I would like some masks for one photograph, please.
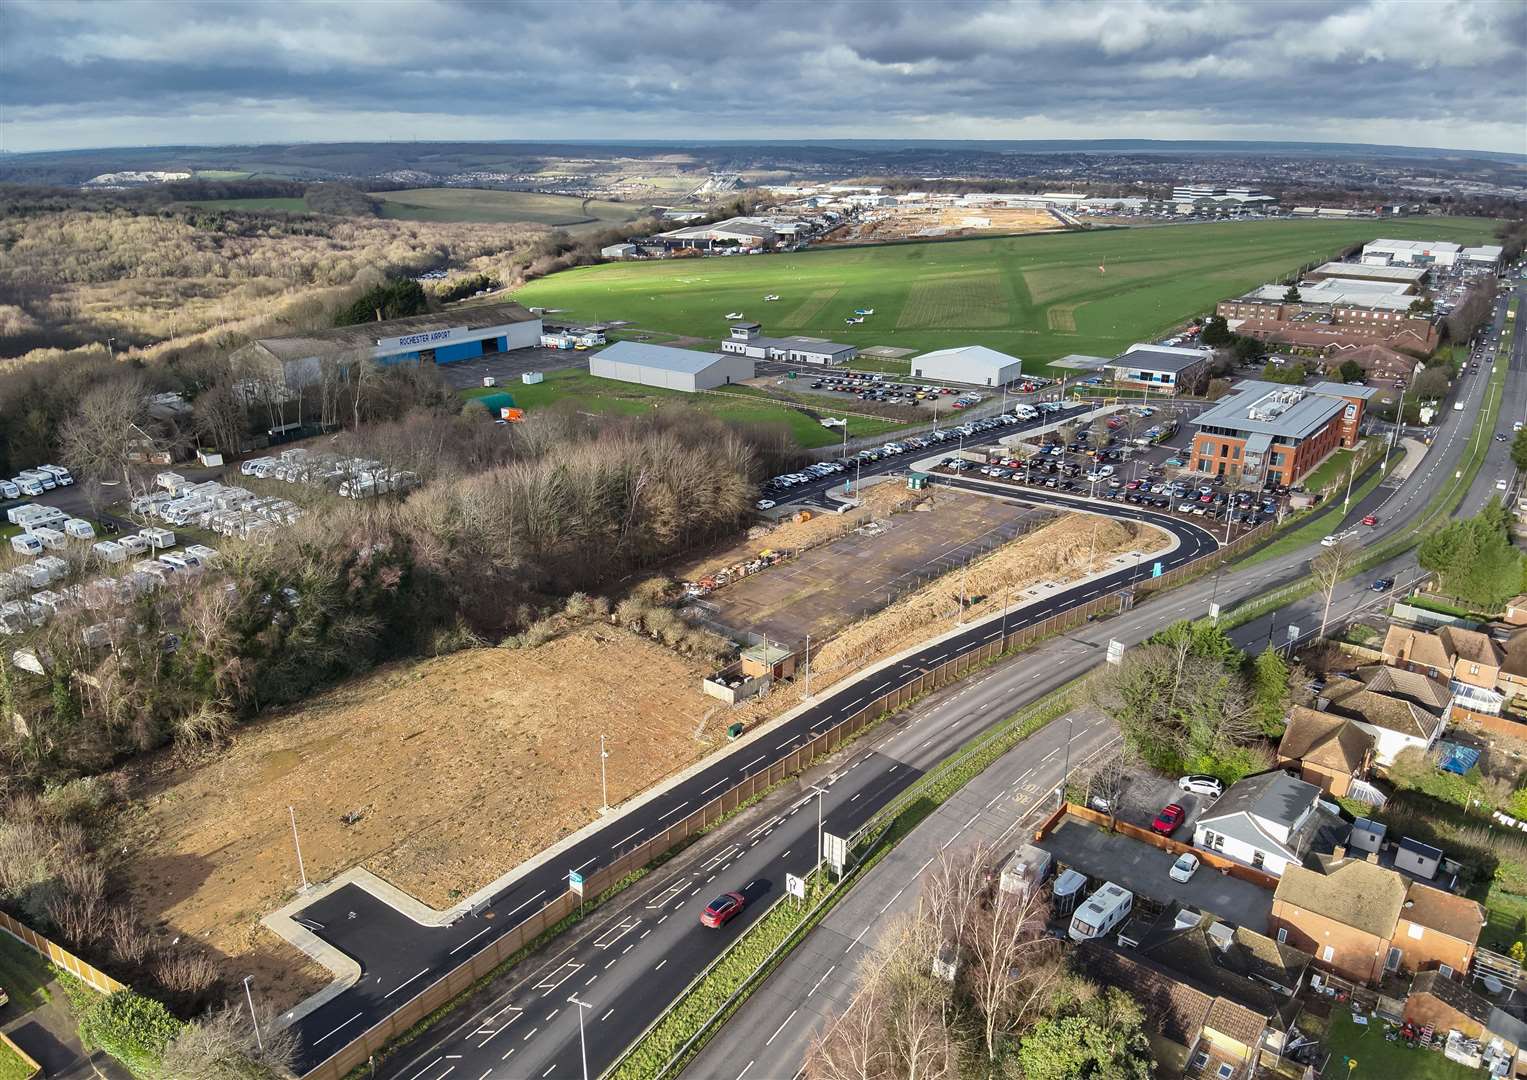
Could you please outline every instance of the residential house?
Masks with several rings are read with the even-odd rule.
[[[1347,797],[1354,780],[1365,780],[1373,762],[1376,742],[1373,735],[1359,727],[1355,721],[1297,705],[1292,710],[1277,751],[1277,762],[1280,767],[1297,769],[1302,779],[1334,797]]]
[[[1358,858],[1321,858],[1314,867],[1290,866],[1276,888],[1271,921],[1277,941],[1311,953],[1319,967],[1356,982],[1377,984],[1385,973],[1437,971],[1449,977],[1461,977],[1471,965],[1484,919],[1482,908],[1475,902],[1411,880],[1395,870]]]
[[[1326,359],[1328,372],[1334,373],[1337,368],[1350,361],[1362,368],[1366,379],[1377,382],[1408,384],[1424,370],[1424,362],[1414,356],[1399,352],[1382,344],[1374,343],[1332,353]]]
[[[1190,1075],[1236,1080],[1247,1080],[1266,1053],[1276,1054],[1282,1043],[1281,1034],[1265,1015],[1226,996],[1206,992],[1158,964],[1101,943],[1089,942],[1077,950],[1084,969],[1100,982],[1126,991],[1140,1003],[1145,1013],[1147,1026],[1162,1038],[1184,1049]]]
[[[1425,674],[1434,679],[1448,679],[1454,706],[1489,715],[1499,715],[1504,699],[1497,686],[1503,659],[1501,648],[1484,633],[1459,627],[1445,626],[1432,633],[1391,625],[1382,647],[1383,662],[1387,665]]]
[[[1448,706],[1451,696],[1445,685],[1416,671],[1370,664],[1357,670],[1356,676],[1333,679],[1322,692],[1319,704],[1322,711],[1351,719],[1375,740],[1373,764],[1388,768],[1406,749],[1430,750],[1445,729]]]
[[[1412,880],[1391,939],[1391,952],[1385,963],[1389,969],[1410,972],[1440,971],[1445,977],[1458,978],[1468,972],[1478,945],[1478,940],[1486,920],[1482,907],[1474,901]]]
[[[1502,660],[1498,677],[1498,688],[1507,700],[1518,699],[1527,699],[1527,629],[1514,632],[1502,651]],[[1519,608],[1508,607],[1508,620],[1514,610],[1527,613],[1527,601]]]
[[[1527,626],[1527,593],[1512,598],[1505,606],[1503,621],[1512,626]]]
[[[1494,1075],[1527,1076],[1527,1052],[1522,1051],[1527,1042],[1527,1025],[1462,984],[1437,972],[1425,972],[1415,978],[1405,1001],[1404,1019],[1422,1028],[1429,1027],[1442,1038],[1455,1031],[1464,1037],[1482,1043],[1484,1063]]]
[[[1286,866],[1298,864],[1309,849],[1320,823],[1315,809],[1322,789],[1277,770],[1244,779],[1230,786],[1211,809],[1202,814],[1194,826],[1194,845],[1277,876],[1283,873]]]
[[[1271,923],[1276,940],[1311,954],[1319,967],[1358,983],[1377,983],[1383,973],[1391,938],[1405,901],[1406,885],[1401,875],[1361,859],[1333,860],[1324,872],[1296,865],[1286,868],[1275,891]]]

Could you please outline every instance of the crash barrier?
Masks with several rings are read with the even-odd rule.
[[[989,640],[926,670],[903,686],[876,697],[855,712],[770,765],[751,774],[694,811],[584,878],[583,895],[596,896],[684,841],[710,827],[744,803],[802,771],[820,757],[834,753],[874,721],[920,697],[956,681],[999,656],[1121,610],[1126,592],[1137,599],[1216,567],[1264,540],[1273,527],[1266,522],[1216,551],[1154,577],[1146,577],[1022,629],[1006,632],[1007,615],[990,621],[996,625]],[[392,1041],[456,998],[530,942],[579,907],[581,898],[568,891],[399,1006],[398,1010],[362,1033],[303,1076],[305,1080],[341,1080]]]

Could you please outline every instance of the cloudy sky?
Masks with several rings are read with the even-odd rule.
[[[348,0],[334,3],[5,0],[0,5],[0,146],[12,151],[144,144],[401,139],[874,138],[1192,138],[1367,142],[1527,153],[1527,2],[1514,0],[1284,0],[1256,3],[1149,0],[1087,2],[838,0],[780,3],[752,0],[528,0],[516,4],[456,0]]]

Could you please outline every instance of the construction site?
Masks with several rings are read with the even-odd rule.
[[[826,244],[904,240],[916,238],[998,235],[1013,235],[1066,230],[1071,226],[1052,211],[1040,209],[996,207],[921,206],[912,205],[882,208],[869,212],[832,237]]]

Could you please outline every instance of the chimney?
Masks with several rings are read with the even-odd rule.
[[[1345,859],[1348,855],[1348,846],[1344,843],[1339,843],[1334,845],[1333,850],[1333,859],[1338,860]]]

